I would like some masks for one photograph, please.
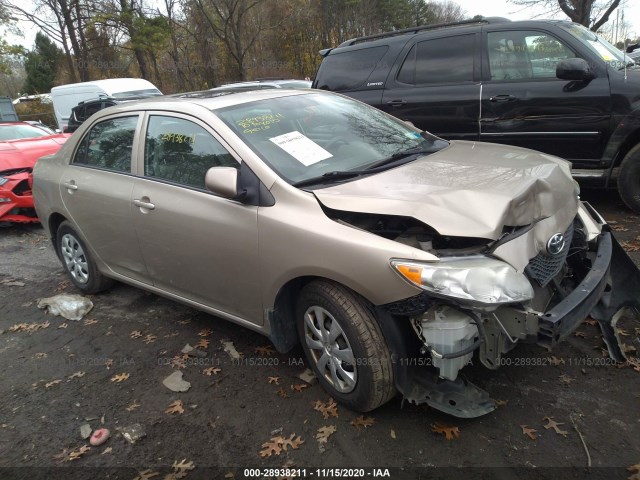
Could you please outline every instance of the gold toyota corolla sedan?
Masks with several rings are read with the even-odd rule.
[[[599,322],[613,358],[624,359],[615,328],[619,321],[639,321],[640,273],[615,240],[601,216],[579,199],[568,161],[513,146],[442,140],[352,99],[320,91],[264,90],[218,95],[214,93],[162,98],[118,105],[94,114],[55,155],[38,160],[34,172],[34,195],[37,212],[73,285],[85,293],[96,293],[117,280],[160,294],[267,335],[280,352],[286,352],[300,342],[322,386],[335,398],[354,410],[367,411],[384,404],[399,392],[409,401],[426,404],[459,417],[477,417],[495,408],[489,394],[458,375],[474,356],[490,370],[505,364],[505,354],[522,342],[533,342],[550,349],[577,328],[589,314]]]

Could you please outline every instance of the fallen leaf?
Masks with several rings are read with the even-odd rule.
[[[282,446],[283,450],[287,451],[288,447],[291,447],[293,449],[298,449],[300,445],[305,442],[304,441],[300,436],[296,437],[295,433],[293,433],[287,438],[281,437],[283,438],[282,442]]]
[[[178,463],[176,460],[172,465],[172,468],[177,471],[189,471],[194,469],[195,467],[193,460],[188,462],[184,459]]]
[[[278,395],[283,398],[289,398],[289,396],[283,387],[281,387],[277,392]]]
[[[126,406],[126,410],[130,412],[141,406],[141,405],[137,400],[133,400],[135,401],[127,407]]]
[[[57,379],[58,380],[54,380],[45,384],[45,388],[49,388],[57,384],[61,383],[61,380]]]
[[[279,385],[279,383],[280,377],[268,377],[268,383],[271,384]]]
[[[184,413],[184,409],[182,400],[177,400],[172,403],[169,406],[165,411],[165,413],[172,414],[177,413],[181,414]]]
[[[598,321],[594,319],[589,317],[582,323],[584,323],[588,325],[593,326],[597,325]]]
[[[92,319],[86,319],[83,324],[85,325],[83,326],[87,326],[91,325],[99,323],[98,322],[98,320]]]
[[[61,324],[56,328],[61,329],[65,329],[69,326],[68,325],[67,323],[63,323]]]
[[[69,376],[67,381],[69,381],[75,378],[82,378],[84,375],[85,377],[86,372],[80,371],[78,371]]]
[[[326,444],[328,441],[328,437],[335,433],[338,427],[331,425],[333,426],[324,426],[319,428],[315,437],[319,444]]]
[[[198,336],[205,337],[211,336],[210,335],[214,332],[210,329],[202,329],[198,334]]]
[[[449,441],[455,438],[459,438],[460,434],[459,427],[455,426],[445,425],[440,423],[436,423],[431,425],[432,431],[436,433],[445,434],[445,439]]]
[[[619,328],[616,328],[616,333],[621,336],[629,336],[630,334],[623,329]]]
[[[569,432],[560,429],[559,426],[565,424],[563,423],[559,423],[553,420],[551,417],[545,416],[542,421],[548,421],[547,425],[543,425],[545,429],[553,428],[556,433],[562,435],[566,437]]]
[[[272,455],[280,455],[282,450],[281,446],[281,441],[282,437],[274,437],[269,441],[262,444],[263,450],[260,451],[259,454],[262,457],[269,457]]]
[[[374,424],[375,420],[373,417],[366,417],[366,418],[362,415],[350,422],[352,426],[353,426],[359,430],[362,428],[366,429]]]
[[[270,356],[275,353],[276,353],[274,349],[270,346],[260,346],[262,347],[258,347],[254,348],[254,353],[255,353],[261,356]]]
[[[497,407],[500,407],[505,406],[508,404],[508,400],[504,400],[494,399],[494,402]]]
[[[191,323],[191,320],[185,319],[186,320],[181,320],[177,322],[182,325],[186,325]]]
[[[314,404],[314,410],[318,411],[322,413],[324,419],[328,419],[330,417],[338,417],[337,409],[337,405],[333,399],[330,399],[328,402],[324,403],[319,400]]]
[[[22,287],[26,285],[25,283],[20,281],[10,279],[7,279],[0,281],[0,284],[7,286],[17,286]]]
[[[143,341],[147,344],[153,343],[158,338],[154,335],[152,334],[148,334],[144,337]]]
[[[142,337],[142,332],[139,330],[135,330],[130,333],[130,337],[133,338],[137,338]]]
[[[559,358],[554,356],[550,357],[549,356],[548,360],[551,365],[558,366],[561,364],[565,365],[565,361],[563,358]]]
[[[38,359],[42,359],[47,357],[48,355],[46,353],[40,352],[41,353],[36,353],[35,356]]]
[[[66,460],[64,461],[73,461],[79,459],[83,455],[92,449],[89,446],[85,445],[76,450],[70,452]]]
[[[114,362],[113,359],[107,359],[105,362],[105,366],[108,370],[112,367]]]
[[[148,480],[155,476],[159,475],[159,472],[155,472],[150,469],[146,469],[146,470],[138,472],[138,476],[134,477],[134,479],[132,480]]]
[[[202,339],[197,343],[195,344],[195,348],[207,349],[209,345],[210,341],[206,339]]]
[[[112,453],[112,447],[108,447],[104,449],[101,453],[101,455],[108,454]]]
[[[182,369],[186,368],[186,359],[184,355],[177,355],[172,358],[171,363],[171,367],[174,368]]]
[[[309,385],[307,384],[294,384],[296,385],[291,385],[291,390],[300,393],[307,388],[309,388]]]
[[[120,383],[127,380],[130,376],[130,374],[128,373],[126,373],[122,372],[124,373],[114,375],[110,380],[113,382]]]
[[[571,383],[571,382],[575,381],[575,378],[573,378],[565,374],[563,374],[559,376],[560,381],[566,385],[570,385]]]
[[[217,374],[222,370],[219,368],[214,367],[210,367],[203,370],[202,373],[208,376],[211,376],[215,374]]]
[[[587,334],[581,331],[575,331],[573,335],[576,337],[587,338]]]
[[[535,440],[539,437],[536,435],[537,431],[537,430],[530,428],[526,425],[520,425],[523,434],[528,436],[531,440]]]

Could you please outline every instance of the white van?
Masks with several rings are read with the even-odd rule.
[[[121,99],[133,97],[143,97],[163,95],[151,82],[143,79],[133,78],[119,78],[117,79],[109,79],[78,83],[64,85],[52,88],[51,93],[56,120],[59,127],[63,132],[68,123],[72,108],[84,101],[106,97]]]

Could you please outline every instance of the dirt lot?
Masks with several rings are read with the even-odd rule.
[[[245,468],[301,467],[307,477],[331,478],[342,472],[316,468],[363,468],[341,475],[371,477],[388,469],[391,478],[632,478],[627,468],[640,462],[640,372],[627,365],[613,365],[603,354],[603,344],[597,326],[587,324],[552,353],[531,345],[518,348],[507,358],[511,365],[492,372],[476,365],[467,374],[501,403],[491,415],[471,420],[454,419],[424,406],[402,405],[400,397],[356,422],[359,415],[340,406],[327,418],[313,406],[331,400],[318,385],[308,386],[297,377],[304,369],[301,349],[284,356],[273,352],[267,339],[240,327],[123,284],[92,298],[94,309],[81,321],[70,321],[46,314],[36,306],[37,299],[72,290],[41,228],[13,226],[0,230],[0,419],[0,479],[9,478],[257,478]],[[582,195],[599,209],[631,251],[640,237],[640,219],[621,206],[615,194],[586,191]],[[79,428],[87,422],[93,429],[107,427],[113,433],[104,445],[87,449]],[[178,369],[192,386],[186,393],[174,393],[162,384],[163,379]],[[137,423],[146,435],[133,444],[126,440],[122,432]],[[458,428],[450,440],[432,429],[437,424]],[[185,344],[197,345],[203,356],[180,357]],[[336,427],[324,444],[315,439],[321,427]],[[270,456],[260,457],[264,444],[279,436],[291,441],[275,440]],[[234,361],[222,344],[229,341],[244,357]],[[546,416],[560,425],[548,429]],[[640,252],[630,252],[639,264]],[[357,429],[353,424],[372,424]]]

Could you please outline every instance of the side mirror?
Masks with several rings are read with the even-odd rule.
[[[237,191],[238,171],[236,168],[228,167],[212,167],[207,172],[205,178],[205,185],[208,190],[223,197],[232,199],[236,197],[238,193]]]
[[[588,64],[583,58],[569,58],[559,61],[556,67],[556,77],[563,80],[581,81],[593,79],[595,76]]]

